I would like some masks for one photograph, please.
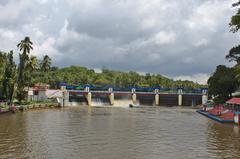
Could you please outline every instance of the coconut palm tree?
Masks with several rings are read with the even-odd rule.
[[[41,70],[44,71],[49,71],[51,68],[51,63],[52,65],[51,60],[51,58],[47,55],[46,54],[43,58],[41,65]]]
[[[18,47],[21,52],[22,50],[22,54],[20,54],[20,62],[19,66],[18,70],[19,68],[18,82],[22,81],[24,78],[23,74],[26,67],[27,62],[29,59],[28,54],[30,54],[30,51],[33,50],[33,46],[32,48],[33,43],[31,41],[29,37],[25,37],[23,41],[22,39],[21,42],[16,46]]]
[[[23,41],[22,39],[21,42],[16,46],[21,50],[19,51],[23,51],[23,54],[29,54],[32,49],[33,51],[33,46],[32,48],[33,43],[31,42],[30,37],[25,37]]]
[[[32,72],[39,69],[39,64],[36,56],[31,56],[29,59],[27,66],[30,72],[31,71]]]
[[[19,66],[18,69],[18,79],[17,77],[18,91],[17,96],[19,101],[21,101],[24,97],[24,88],[27,84],[28,82],[27,73],[27,64],[29,60],[29,58],[28,54],[30,54],[30,51],[33,50],[33,46],[32,48],[33,43],[31,42],[30,37],[25,37],[23,41],[22,39],[21,41],[17,46],[22,53],[23,54],[19,54],[20,60]]]

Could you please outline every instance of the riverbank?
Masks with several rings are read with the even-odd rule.
[[[11,113],[20,112],[32,110],[47,109],[60,108],[61,106],[57,103],[40,103],[38,104],[22,105],[12,106],[8,108],[6,108],[0,109],[0,114],[3,114],[13,112]]]

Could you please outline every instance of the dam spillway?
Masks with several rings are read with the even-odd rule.
[[[132,98],[132,94],[116,94],[118,93],[114,94],[114,105],[112,106],[119,106],[128,107],[130,103],[131,104],[134,104]]]
[[[160,98],[159,96],[160,100],[160,104],[158,105],[163,106],[175,106],[179,105],[178,101],[179,95],[177,94],[160,94]],[[185,106],[189,106],[191,105],[187,105]]]
[[[207,94],[206,92],[198,93],[183,93],[182,90],[181,90],[176,93],[165,93],[156,91],[152,92],[137,92],[133,90],[131,91],[133,92],[121,91],[115,91],[111,90],[105,91],[95,91],[85,90],[81,91],[77,90],[63,90],[64,98],[63,96],[64,105],[75,106],[79,105],[100,106],[127,106],[130,104],[149,106],[194,106],[202,104],[207,101]]]

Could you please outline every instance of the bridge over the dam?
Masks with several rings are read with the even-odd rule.
[[[157,106],[193,106],[200,105],[207,102],[207,89],[202,89],[201,92],[184,92],[183,89],[178,89],[174,92],[165,92],[158,89],[154,89],[153,91],[140,91],[133,88],[127,91],[125,90],[114,90],[113,88],[109,88],[106,90],[90,90],[89,86],[82,90],[66,89],[66,87],[62,87],[63,93],[63,99],[62,106],[67,105],[71,106],[78,105],[101,106],[107,105],[116,106],[120,106],[132,104],[136,105]]]

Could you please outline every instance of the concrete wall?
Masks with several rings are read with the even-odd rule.
[[[178,94],[160,94],[159,97],[160,103],[159,101],[160,105],[161,106],[178,106]]]
[[[121,106],[122,104],[126,105],[133,104],[139,105],[166,106],[192,106],[199,105],[207,101],[207,95],[205,91],[203,94],[183,94],[181,90],[175,94],[164,94],[157,91],[151,94],[147,93],[146,94],[137,92],[136,93],[133,89],[132,92],[119,92],[115,94],[111,89],[105,92],[89,92],[87,88],[85,92],[73,92],[64,89],[62,90],[40,90],[37,96],[32,95],[30,99],[45,100],[51,97],[55,97],[59,99],[63,105],[67,106],[80,105],[90,105],[88,106],[94,105],[98,106],[103,105],[113,105],[111,106],[117,105]],[[64,105],[63,103],[64,100]]]
[[[182,95],[183,97],[183,105],[186,106],[194,106],[202,104],[202,95]]]

